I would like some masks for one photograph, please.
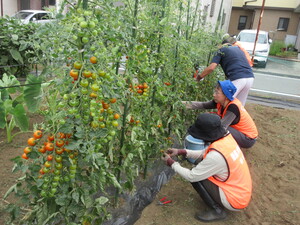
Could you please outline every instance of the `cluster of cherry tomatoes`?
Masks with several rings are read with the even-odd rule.
[[[37,130],[33,133],[33,137],[30,137],[27,141],[28,146],[24,148],[24,152],[22,156],[23,159],[29,159],[31,154],[35,152],[39,154],[38,158],[42,158],[43,163],[39,172],[39,178],[43,179],[43,183],[41,187],[41,197],[52,197],[57,192],[57,188],[60,182],[68,182],[75,178],[77,165],[78,150],[69,150],[67,147],[70,140],[71,142],[72,135],[59,132],[55,135],[49,135],[43,138],[43,133],[41,130]]]
[[[134,85],[134,87],[133,89],[131,84],[128,86],[130,87],[130,91],[136,93],[138,95],[144,96],[148,96],[149,88],[150,88],[148,84],[144,82],[145,83],[141,84]]]

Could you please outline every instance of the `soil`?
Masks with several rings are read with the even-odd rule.
[[[251,103],[246,105],[246,108],[254,120],[259,130],[259,138],[256,144],[250,149],[242,149],[248,162],[253,181],[253,191],[252,200],[247,209],[240,212],[228,212],[228,216],[225,221],[210,223],[216,225],[221,224],[236,225],[247,224],[256,225],[299,224],[300,218],[300,183],[299,178],[300,160],[299,153],[300,121],[300,110],[280,109]],[[206,209],[207,207],[189,183],[177,175],[174,175],[162,188],[156,196],[153,202],[144,209],[139,220],[134,225],[168,225],[172,224],[181,225],[185,225],[202,224],[193,217],[196,213]],[[0,131],[0,163],[2,167],[2,172],[0,175],[0,194],[2,197],[21,175],[12,173],[13,163],[10,159],[21,155],[26,144],[27,139],[33,133],[22,133],[15,137],[12,143],[6,144],[6,134],[2,128]],[[8,203],[14,201],[13,197],[9,197],[8,199],[0,201],[0,224],[5,224],[8,219],[8,215],[4,209]],[[172,203],[162,206],[157,204],[158,200],[166,196],[168,200],[172,200]],[[42,121],[41,117],[33,116],[30,118],[31,126]]]

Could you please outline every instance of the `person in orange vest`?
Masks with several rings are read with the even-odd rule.
[[[217,109],[217,113],[220,117],[223,125],[226,129],[228,129],[237,142],[241,148],[249,148],[253,146],[257,140],[258,134],[257,128],[253,120],[242,104],[238,99],[233,97],[235,92],[236,92],[236,88],[233,83],[229,80],[219,81],[218,82],[213,95],[213,100],[206,102],[202,102],[192,101],[190,102],[186,101],[182,101],[183,104],[185,104],[187,109]]]
[[[224,128],[218,115],[209,113],[205,113],[199,115],[194,124],[188,129],[188,133],[195,138],[200,139],[210,144],[204,152],[192,150],[171,148],[163,155],[162,160],[177,173],[192,184],[193,187],[204,201],[210,208],[206,211],[198,213],[195,218],[201,221],[208,222],[225,219],[227,216],[225,209],[232,211],[238,211],[247,207],[251,199],[252,191],[252,180],[247,163],[241,150],[229,131]],[[203,157],[203,159],[196,166],[191,169],[186,168],[181,166],[180,163],[171,158],[178,155],[198,160]]]
[[[236,38],[229,35],[230,34],[225,34],[224,36],[223,34],[222,40],[223,38],[223,43],[229,43],[234,46],[238,46],[244,53],[250,66],[253,67],[253,62],[250,55],[241,45],[237,40],[236,42]]]

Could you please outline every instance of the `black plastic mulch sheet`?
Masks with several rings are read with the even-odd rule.
[[[174,174],[174,171],[170,167],[166,166],[164,162],[160,160],[154,162],[149,170],[148,174],[149,174],[147,178],[138,184],[136,184],[136,192],[131,195],[129,194],[124,194],[120,195],[120,198],[124,198],[125,202],[122,206],[110,212],[112,216],[112,219],[103,223],[103,225],[132,225],[139,219],[144,208],[151,203],[164,184],[166,184]]]

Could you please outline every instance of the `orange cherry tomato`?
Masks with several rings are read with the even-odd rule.
[[[46,142],[45,149],[48,151],[53,151],[54,149],[54,144],[49,142],[47,144]]]
[[[112,98],[109,100],[111,103],[114,103],[118,100],[116,98]]]
[[[53,159],[53,155],[48,155],[47,157],[47,161],[52,161]]]
[[[62,139],[66,138],[66,134],[61,132],[58,133],[58,138]]]
[[[62,147],[64,145],[64,141],[60,139],[56,141],[56,146],[58,147]]]
[[[114,114],[114,119],[119,119],[120,117],[121,116],[117,113]]]
[[[54,135],[49,135],[47,139],[48,139],[49,143],[50,142],[54,141],[54,137],[55,139]]]
[[[27,160],[29,158],[26,153],[23,153],[22,156],[22,158]]]
[[[46,150],[45,146],[42,146],[38,148],[38,151],[41,153],[45,153],[46,151]]]
[[[24,148],[24,153],[27,154],[31,152],[32,150],[33,149],[29,147],[25,147],[27,148]]]
[[[29,138],[27,142],[29,144],[27,145],[34,146],[36,145],[36,139],[34,138]]]
[[[93,55],[90,59],[90,61],[92,64],[96,64],[97,62],[97,58],[94,56]]]
[[[40,130],[36,130],[38,131],[35,131],[33,135],[35,139],[40,139],[43,135],[42,131]]]
[[[147,84],[148,83],[143,83],[143,88],[145,89],[149,87]]]

